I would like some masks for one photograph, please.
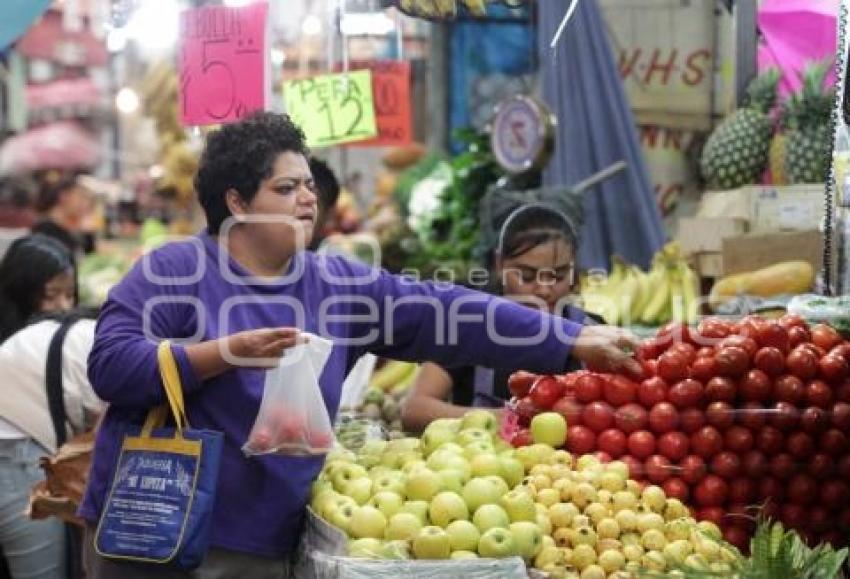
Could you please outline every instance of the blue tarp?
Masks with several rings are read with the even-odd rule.
[[[639,143],[636,126],[610,45],[606,26],[596,0],[582,0],[555,49],[549,47],[569,4],[566,0],[538,0],[538,41],[543,98],[558,118],[556,152],[544,176],[546,185],[572,185],[622,159],[629,164],[628,170],[585,193],[585,220],[579,257],[582,268],[597,267],[608,268],[611,255],[616,254],[635,264],[647,268],[653,255],[665,242],[665,233],[648,172]]]
[[[23,34],[50,5],[51,0],[1,0],[0,5],[0,53],[5,52],[7,48]]]

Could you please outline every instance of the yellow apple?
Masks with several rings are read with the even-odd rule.
[[[455,520],[447,525],[445,528],[449,538],[452,551],[469,551],[476,552],[480,536],[480,532],[474,524],[467,520]]]
[[[498,527],[507,529],[510,523],[510,519],[504,509],[498,505],[494,504],[486,504],[479,507],[472,516],[472,521],[482,534],[490,529]]]
[[[518,521],[510,524],[510,530],[516,544],[518,555],[527,560],[533,559],[540,551],[542,547],[542,534],[540,528],[534,523],[526,521]]]
[[[435,526],[426,526],[420,530],[412,542],[412,549],[414,556],[418,559],[447,559],[451,552],[448,534],[442,528]]]
[[[421,468],[408,474],[405,486],[405,494],[409,500],[420,500],[429,501],[442,489],[442,482],[440,476],[433,471],[427,468]]]
[[[423,527],[422,523],[417,516],[411,513],[402,512],[398,512],[389,518],[386,530],[386,539],[391,540],[411,540]]]
[[[460,495],[454,492],[448,491],[442,491],[435,496],[432,500],[429,507],[429,518],[433,525],[444,527],[457,520],[467,520],[470,514],[466,503]]]
[[[349,532],[356,538],[373,538],[380,539],[384,537],[387,523],[387,519],[382,512],[372,506],[364,505],[356,508],[351,517],[349,523]]]
[[[512,534],[508,529],[501,527],[493,527],[483,533],[479,541],[478,549],[479,553],[482,557],[495,558],[500,558],[512,556],[517,554],[517,546]]]

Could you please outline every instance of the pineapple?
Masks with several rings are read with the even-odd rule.
[[[775,104],[779,72],[775,69],[770,69],[757,77],[751,82],[747,90],[747,104],[727,117],[710,135],[702,152],[701,165],[701,173],[711,188],[730,189],[757,182],[767,166],[772,129],[772,123],[768,114]]]
[[[777,185],[788,185],[788,180],[785,165],[785,159],[787,143],[787,129],[788,111],[787,104],[783,103],[778,107],[779,109],[776,121],[776,131],[771,141],[769,152],[769,166],[772,184]]]
[[[789,183],[824,183],[827,176],[829,156],[832,148],[832,136],[830,132],[830,117],[835,97],[835,88],[824,89],[823,85],[825,77],[830,67],[830,60],[810,65],[805,69],[802,89],[790,98],[788,104],[788,127],[785,162]]]

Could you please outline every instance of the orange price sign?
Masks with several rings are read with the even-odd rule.
[[[367,69],[372,72],[372,88],[378,133],[376,138],[355,143],[356,146],[395,146],[409,144],[412,140],[411,91],[411,72],[410,63],[405,61],[370,61],[352,63],[352,70]]]

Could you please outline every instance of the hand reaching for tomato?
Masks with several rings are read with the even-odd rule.
[[[610,326],[585,326],[577,338],[572,351],[572,356],[583,362],[588,369],[599,372],[618,374],[626,374],[640,379],[644,371],[631,352],[638,350],[639,342],[631,333],[623,329]]]

